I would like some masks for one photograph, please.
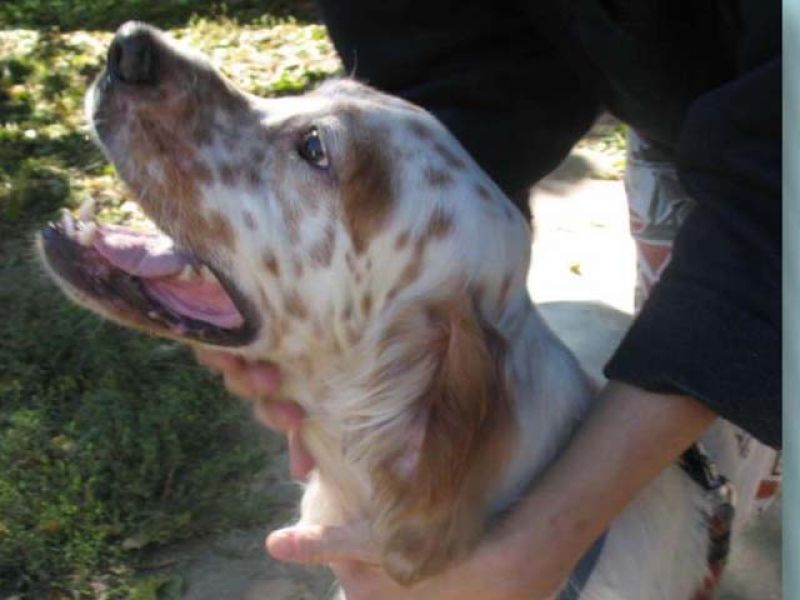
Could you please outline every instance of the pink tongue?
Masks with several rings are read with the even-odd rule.
[[[102,256],[116,267],[132,275],[143,278],[146,286],[154,298],[178,314],[225,328],[237,328],[245,321],[222,286],[218,282],[198,277],[185,281],[176,277],[192,260],[190,256],[175,249],[173,242],[168,236],[155,232],[143,232],[112,225],[100,225],[93,246]]]
[[[189,262],[189,257],[175,249],[172,241],[168,236],[155,232],[140,232],[113,225],[100,225],[94,240],[94,248],[107,260],[117,267],[132,275],[143,277],[160,277],[179,273]]]
[[[174,278],[157,278],[145,282],[150,293],[157,300],[179,314],[224,328],[235,328],[241,326],[245,321],[221,285],[215,282],[200,280],[184,281]]]

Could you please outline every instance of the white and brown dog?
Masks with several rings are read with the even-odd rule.
[[[238,91],[203,59],[149,26],[130,22],[119,30],[109,50],[108,65],[87,96],[87,113],[100,144],[159,231],[147,233],[66,217],[42,231],[39,242],[44,261],[63,289],[81,304],[114,321],[172,338],[279,364],[285,377],[281,395],[301,405],[308,415],[301,436],[318,464],[302,501],[302,522],[328,524],[368,520],[388,573],[405,583],[436,573],[474,548],[490,518],[510,507],[561,448],[592,400],[591,388],[573,356],[544,325],[525,288],[531,241],[529,223],[437,120],[422,109],[349,80],[332,81],[301,97],[260,99]],[[689,599],[707,574],[706,495],[675,466],[659,476],[613,524],[584,592],[587,598]]]

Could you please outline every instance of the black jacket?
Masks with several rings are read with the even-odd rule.
[[[674,154],[683,186],[698,204],[676,239],[673,259],[605,371],[609,377],[654,391],[688,393],[771,446],[781,444],[781,239],[781,55],[780,3],[775,0],[587,0],[492,2],[484,0],[320,0],[323,16],[347,70],[378,88],[403,96],[431,110],[447,125],[484,168],[527,214],[527,189],[560,162],[604,107]]]

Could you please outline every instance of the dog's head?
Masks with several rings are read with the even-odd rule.
[[[448,285],[469,287],[484,302],[503,306],[511,289],[524,286],[528,232],[523,218],[433,117],[412,105],[348,80],[329,82],[306,96],[261,100],[238,91],[201,57],[180,47],[154,28],[130,22],[121,28],[110,47],[107,67],[87,96],[87,113],[102,147],[147,214],[166,235],[64,221],[47,229],[42,237],[46,260],[65,288],[89,306],[118,321],[170,336],[222,346],[257,347],[259,352],[278,355],[294,329],[345,348],[355,344],[374,315],[401,297],[452,298]]]
[[[434,117],[419,108],[349,80],[332,81],[301,97],[260,99],[237,90],[202,58],[148,26],[131,22],[120,29],[109,50],[107,66],[87,96],[87,113],[100,144],[159,231],[148,233],[78,221],[69,216],[43,230],[40,243],[45,262],[65,290],[85,306],[119,322],[173,338],[227,348],[257,358],[286,361],[315,352],[341,357],[358,351],[386,390],[401,378],[405,398],[385,415],[403,414],[404,423],[423,432],[405,453],[383,440],[384,489],[408,499],[395,504],[388,521],[436,510],[446,529],[453,512],[441,508],[466,485],[467,471],[488,438],[482,433],[492,421],[489,405],[498,391],[496,326],[524,294],[530,230],[524,218]],[[421,531],[394,536],[394,547],[405,556],[431,550]],[[413,477],[427,477],[422,495],[406,484]],[[418,563],[406,568],[398,563],[397,573],[418,571]]]

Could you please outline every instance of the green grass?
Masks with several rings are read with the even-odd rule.
[[[101,220],[130,221],[140,217],[111,168],[88,138],[82,115],[83,92],[98,72],[114,25],[129,18],[146,18],[211,54],[230,77],[248,90],[264,95],[299,91],[340,68],[323,28],[309,22],[308,2],[238,2],[236,10],[200,2],[144,2],[127,0],[87,2],[14,0],[0,5],[0,72],[0,303],[3,313],[0,323],[0,597],[43,598],[178,598],[182,581],[168,572],[141,571],[148,552],[157,546],[224,527],[263,521],[270,499],[248,496],[247,483],[268,461],[264,437],[241,402],[231,399],[182,347],[111,325],[70,304],[41,271],[32,248],[32,233],[65,206],[73,209],[88,195],[98,202]],[[103,31],[80,30],[90,25]],[[263,5],[275,9],[265,15]]]
[[[626,146],[627,126],[608,115],[603,115],[584,138],[578,142],[575,151],[580,154],[589,155],[595,160],[596,167],[590,176],[595,179],[622,180],[626,163]]]
[[[231,0],[224,2],[217,0],[173,0],[156,2],[147,0],[7,0],[0,4],[0,28],[58,29],[62,31],[81,30],[113,30],[126,20],[134,19],[155,23],[164,28],[184,26],[195,15],[214,19],[232,15],[241,23],[255,22],[264,17],[285,19],[290,17],[304,23],[316,21],[318,17],[314,0]]]

